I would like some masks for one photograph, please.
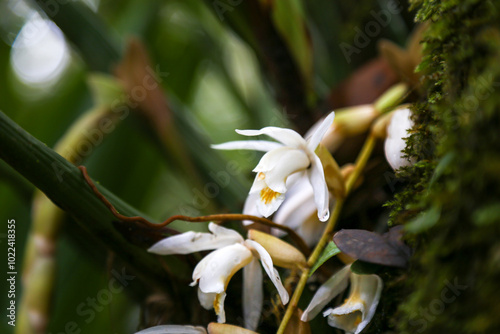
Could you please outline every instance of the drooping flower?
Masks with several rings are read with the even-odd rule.
[[[409,137],[408,130],[412,129],[413,123],[411,119],[411,112],[409,108],[403,108],[394,111],[387,127],[387,135],[384,146],[386,159],[392,168],[396,170],[402,167],[411,165],[414,162],[406,158],[402,152],[405,149],[406,145],[404,138]]]
[[[220,323],[225,323],[224,301],[226,296],[226,288],[231,278],[239,269],[244,268],[243,306],[246,327],[252,330],[256,328],[260,317],[263,302],[262,271],[258,261],[259,260],[278,291],[283,305],[288,302],[289,296],[282,284],[278,273],[269,254],[260,244],[253,240],[244,240],[240,234],[233,230],[225,228],[210,222],[209,227],[210,233],[195,232],[191,231],[163,239],[150,247],[147,251],[162,255],[177,254],[186,254],[199,251],[216,249],[199,262],[192,274],[193,281],[190,286],[198,285],[198,297],[201,305],[206,309],[214,308]]]
[[[212,146],[212,148],[226,150],[243,149],[256,150],[266,152],[254,170],[257,174],[249,193],[249,199],[255,200],[258,212],[264,217],[268,217],[275,212],[284,200],[287,189],[287,180],[289,176],[298,173],[306,173],[314,191],[314,198],[320,221],[326,221],[329,217],[329,195],[322,164],[320,158],[316,155],[315,151],[324,135],[333,123],[334,117],[334,111],[328,115],[307,140],[303,138],[296,132],[290,129],[275,127],[266,127],[259,130],[235,130],[239,134],[247,136],[267,135],[279,142],[261,140],[235,141]],[[248,205],[254,205],[251,201]]]
[[[308,321],[315,317],[331,300],[347,288],[348,283],[350,280],[350,292],[348,297],[342,305],[334,308],[330,308],[323,312],[323,316],[328,317],[328,325],[344,330],[348,334],[358,334],[366,327],[373,317],[380,298],[383,285],[381,278],[376,275],[360,275],[353,273],[348,265],[334,275],[319,288],[313,297],[309,305],[301,317],[301,321]]]

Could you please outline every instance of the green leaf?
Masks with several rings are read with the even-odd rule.
[[[290,1],[273,1],[273,19],[277,28],[285,40],[290,50],[298,65],[305,80],[307,88],[311,88],[313,71],[313,60],[311,44],[308,34],[302,1],[298,0],[294,0]]]
[[[423,231],[427,230],[434,226],[438,221],[441,215],[441,208],[437,206],[433,206],[428,210],[422,213],[412,220],[405,225],[405,231],[413,233],[419,233]]]
[[[326,246],[318,260],[311,269],[309,276],[310,276],[325,262],[332,257],[336,255],[341,252],[338,247],[337,247],[333,241],[331,241]]]
[[[455,152],[449,152],[442,158],[436,167],[431,179],[429,183],[429,187],[431,187],[443,174],[452,163],[454,160],[456,155]]]

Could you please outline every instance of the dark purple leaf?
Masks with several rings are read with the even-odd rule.
[[[336,233],[333,238],[334,242],[341,251],[349,256],[362,261],[388,266],[402,267],[406,267],[410,254],[410,248],[404,244],[401,239],[402,234],[402,230],[399,226],[392,229],[384,235],[379,234],[365,230],[351,229],[353,230],[342,230]]]

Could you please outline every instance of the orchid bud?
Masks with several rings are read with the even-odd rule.
[[[212,322],[208,326],[208,334],[257,334],[256,332],[240,327],[232,325]]]
[[[401,167],[411,165],[413,162],[404,157],[404,153],[402,153],[406,146],[405,138],[409,136],[408,130],[413,126],[413,122],[410,117],[411,116],[411,112],[409,108],[405,108],[394,111],[387,128],[387,137],[385,141],[385,146],[384,146],[386,158],[388,162],[395,171]]]
[[[336,120],[326,133],[321,142],[330,152],[334,151],[341,145],[345,138],[360,134],[368,130],[373,120],[380,114],[370,103],[365,105],[361,105],[339,109],[336,112]],[[314,129],[314,126],[310,131]]]
[[[398,83],[390,88],[386,91],[373,103],[374,109],[381,113],[387,110],[390,110],[400,104],[403,99],[407,93],[408,89],[408,85],[402,83]]]
[[[257,242],[262,245],[272,258],[274,265],[285,268],[291,269],[302,268],[306,267],[306,258],[300,251],[288,243],[274,236],[260,231],[251,229],[248,233],[248,238]]]
[[[372,126],[371,133],[377,138],[381,139],[385,139],[387,135],[387,128],[392,118],[394,110],[379,117]]]

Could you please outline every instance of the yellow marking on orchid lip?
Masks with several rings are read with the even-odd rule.
[[[280,195],[282,194],[274,191],[268,187],[266,187],[260,191],[260,197],[261,199],[266,205],[270,203]]]
[[[261,172],[260,171],[257,175],[257,179],[260,180],[264,180],[265,178],[265,173]]]
[[[220,298],[221,294],[217,294],[215,298],[213,303],[214,309],[217,315],[219,315],[220,302]]]
[[[354,322],[354,325],[357,327],[362,320],[361,314],[358,313],[360,312],[358,312],[357,316]]]

